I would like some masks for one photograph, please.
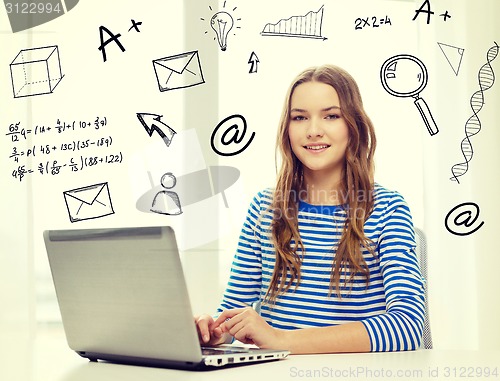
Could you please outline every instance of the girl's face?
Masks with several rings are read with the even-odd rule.
[[[338,94],[332,86],[319,82],[311,81],[300,84],[296,87],[292,95],[290,105],[290,120],[288,132],[292,150],[303,166],[305,176],[321,174],[327,176],[336,175],[340,177],[345,159],[345,155],[349,137],[347,125],[342,115]]]

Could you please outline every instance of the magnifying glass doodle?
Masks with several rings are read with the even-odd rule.
[[[437,126],[427,104],[423,98],[420,98],[420,92],[424,89],[427,84],[428,78],[427,70],[422,61],[412,55],[400,54],[387,59],[383,64],[380,71],[381,81],[384,88],[389,94],[398,97],[412,97],[415,99],[414,103],[419,111],[430,135],[435,135],[439,131]]]

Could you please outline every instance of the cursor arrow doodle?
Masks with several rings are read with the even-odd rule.
[[[137,113],[137,117],[147,132],[150,137],[152,136],[155,131],[158,133],[168,147],[176,133],[173,129],[161,121],[162,115],[153,114],[147,113]]]
[[[258,68],[259,59],[257,56],[255,52],[252,52],[248,62],[251,66],[249,72],[250,73],[256,73]]]

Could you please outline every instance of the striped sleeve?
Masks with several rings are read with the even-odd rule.
[[[259,221],[262,196],[260,192],[252,201],[248,209],[246,218],[243,225],[239,238],[236,253],[231,268],[229,280],[221,303],[217,311],[217,315],[226,309],[239,308],[250,306],[259,299],[261,289],[262,277],[261,254],[261,243]]]
[[[366,328],[370,338],[372,351],[389,351],[412,350],[419,348],[423,332],[425,309],[424,279],[421,274],[416,253],[416,247],[415,234],[411,218],[410,210],[402,197],[397,194],[388,201],[385,217],[381,221],[382,227],[378,242],[378,250],[386,302],[386,313],[367,318],[362,321]]]

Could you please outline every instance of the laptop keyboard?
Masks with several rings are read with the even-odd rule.
[[[202,355],[206,356],[211,355],[223,355],[227,354],[244,353],[248,353],[248,349],[239,347],[227,348],[218,348],[202,347]]]

